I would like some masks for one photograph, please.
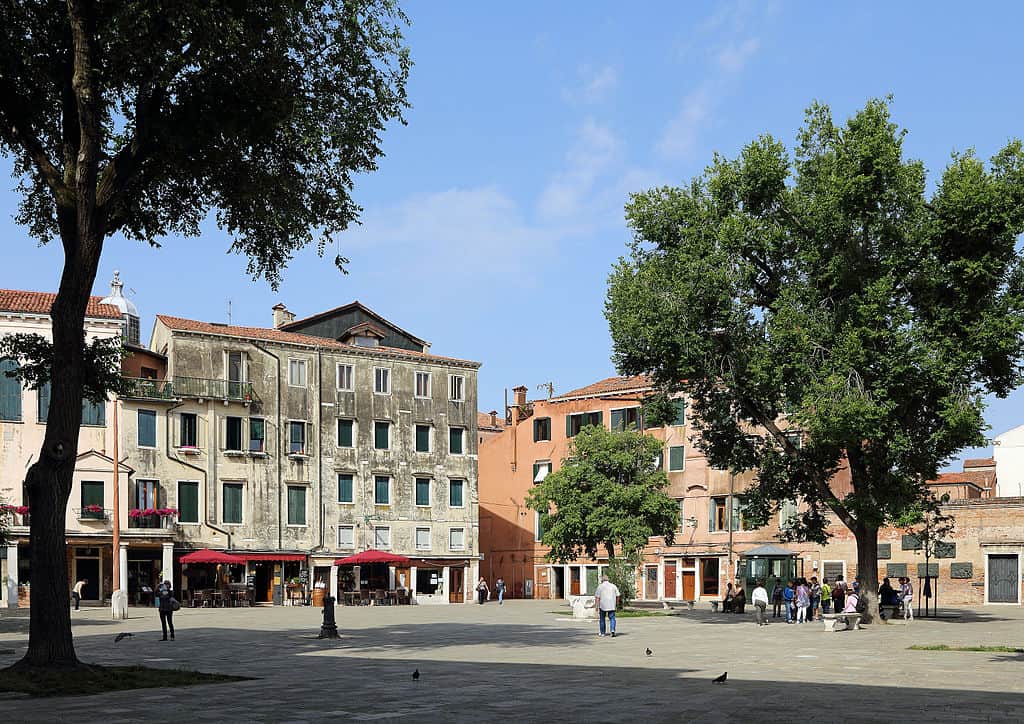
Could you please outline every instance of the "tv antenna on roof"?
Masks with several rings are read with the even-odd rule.
[[[546,382],[548,383],[543,383],[537,386],[537,390],[547,390],[548,394],[548,399],[551,399],[553,395],[554,387],[552,382]]]
[[[232,300],[228,298],[227,303],[227,320],[229,326],[232,322]]]

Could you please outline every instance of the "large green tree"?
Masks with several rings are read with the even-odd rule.
[[[0,3],[0,151],[13,158],[22,198],[18,220],[43,243],[57,237],[64,251],[64,263],[52,312],[53,345],[40,353],[38,339],[12,351],[34,362],[52,382],[50,412],[43,446],[25,480],[31,503],[32,604],[29,648],[20,665],[77,665],[68,618],[64,520],[77,447],[83,393],[102,394],[105,386],[91,360],[103,358],[106,350],[89,348],[83,341],[83,319],[105,240],[114,233],[155,246],[166,234],[196,235],[209,214],[232,236],[231,250],[248,258],[248,272],[275,285],[293,252],[316,240],[322,253],[326,243],[356,220],[359,209],[352,197],[355,175],[375,170],[383,129],[405,109],[409,60],[401,32],[407,20],[393,0],[281,0],[152,2],[148,1],[37,0]]]
[[[1024,156],[1020,141],[1011,142],[986,164],[969,152],[955,154],[930,193],[923,163],[903,157],[904,132],[891,121],[888,101],[873,100],[840,126],[826,105],[811,105],[793,154],[769,135],[758,138],[732,160],[717,156],[703,175],[682,188],[657,188],[633,196],[626,212],[635,238],[630,256],[619,261],[611,276],[606,308],[618,367],[625,374],[650,373],[662,391],[685,390],[692,398],[700,446],[714,466],[757,473],[745,498],[747,518],[763,525],[782,500],[798,498],[802,505],[789,536],[824,542],[831,513],[854,533],[858,549],[858,574],[872,614],[877,614],[877,529],[927,502],[926,481],[961,448],[982,444],[984,394],[1006,395],[1020,383],[1024,322],[1024,271],[1016,245],[1024,224]],[[803,430],[803,445],[783,433],[788,425]]]
[[[527,494],[527,506],[540,513],[543,544],[551,548],[549,558],[558,561],[570,561],[585,556],[595,558],[601,548],[613,560],[617,551],[634,562],[650,537],[663,536],[671,544],[679,518],[679,503],[667,495],[668,479],[658,463],[664,444],[652,436],[633,431],[611,431],[599,426],[584,426],[573,441],[569,455],[558,470],[551,473]]]

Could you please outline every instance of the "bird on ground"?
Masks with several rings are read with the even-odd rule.
[[[412,680],[417,680],[417,682],[420,677],[420,673],[418,669],[418,667],[412,674]]]
[[[134,633],[123,632],[118,634],[115,638],[114,642],[117,643],[125,638],[132,637]]]
[[[651,656],[653,653],[653,651],[648,647],[645,652],[647,656]]]
[[[713,683],[718,684],[722,684],[726,683],[727,677],[727,672],[724,673],[714,679],[713,678]]]

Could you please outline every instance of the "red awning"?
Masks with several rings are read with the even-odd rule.
[[[201,549],[182,556],[179,560],[183,563],[245,564],[245,559],[241,557],[220,551],[216,551],[208,549]]]
[[[380,564],[390,563],[406,565],[411,564],[411,559],[384,551],[370,549],[354,555],[334,560],[334,565],[357,565]]]
[[[259,553],[237,552],[235,555],[247,561],[306,561],[307,554],[295,553]]]

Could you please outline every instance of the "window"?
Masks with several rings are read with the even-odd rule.
[[[44,424],[47,422],[50,403],[51,391],[50,383],[46,382],[37,389],[37,422]],[[0,384],[2,384],[2,379],[0,379]]]
[[[265,452],[265,420],[258,418],[250,418],[249,427],[249,452],[260,453]]]
[[[222,512],[222,522],[228,524],[242,524],[242,518],[243,484],[239,483],[224,483],[222,487],[222,495],[223,499]]]
[[[354,390],[354,367],[350,364],[338,364],[336,377],[337,379],[337,389],[340,391],[350,391]]]
[[[84,518],[103,519],[105,514],[103,510],[104,504],[104,483],[101,481],[81,481],[81,510],[80,517]],[[98,506],[100,510],[97,512],[85,510],[90,506]]]
[[[139,344],[140,334],[140,321],[138,316],[130,314],[126,314],[126,325],[124,329],[124,334],[126,334],[126,341],[132,344]]]
[[[704,558],[700,560],[701,566],[701,595],[718,595],[719,591],[719,558]]]
[[[551,472],[551,468],[552,466],[550,461],[542,461],[533,463],[533,482],[536,484],[542,483]]]
[[[460,375],[449,375],[449,401],[458,401],[460,402],[465,400],[465,377]]]
[[[350,525],[339,525],[337,531],[338,548],[354,548],[354,526]]]
[[[416,506],[424,507],[430,505],[430,478],[415,478],[415,502]]]
[[[431,425],[417,424],[415,427],[415,451],[426,453],[430,452],[431,444]]]
[[[391,547],[391,532],[390,527],[374,527],[374,547],[378,549],[387,549]]]
[[[464,480],[449,480],[449,506],[455,508],[461,508],[464,504]]]
[[[338,419],[337,424],[337,446],[343,448],[350,448],[354,447],[354,421],[350,419]]]
[[[306,526],[306,490],[305,486],[287,486],[287,524],[291,526]]]
[[[460,455],[464,454],[464,429],[453,427],[449,429],[449,450],[451,455]]]
[[[84,426],[105,426],[105,402],[94,402],[87,399],[82,399],[82,420],[81,424]]]
[[[675,416],[673,420],[670,424],[674,426],[685,426],[685,414],[686,404],[684,399],[674,399],[672,402],[675,409]]]
[[[385,421],[375,421],[374,426],[374,448],[380,450],[388,450],[390,447],[390,423]]]
[[[157,415],[156,411],[139,409],[138,412],[138,447],[156,448],[156,423]]]
[[[728,496],[717,496],[710,499],[710,509],[709,531],[711,532],[728,531]],[[742,513],[740,501],[735,495],[732,499],[732,529],[734,531],[743,529]]]
[[[590,425],[599,426],[603,425],[603,417],[602,412],[581,413],[566,416],[566,437],[573,437],[577,435],[584,426]]]
[[[179,511],[178,516],[178,521],[182,523],[199,523],[199,483],[194,481],[178,481],[177,507]]]
[[[535,542],[542,542],[544,532],[542,524],[541,515],[539,511],[535,511],[535,536],[534,538]]]
[[[390,505],[390,487],[391,479],[387,476],[375,476],[374,495],[375,505],[385,506]]]
[[[226,426],[225,449],[229,451],[243,451],[242,442],[243,418],[235,417],[225,417]]]
[[[638,429],[640,426],[640,407],[633,407],[629,408],[611,410],[610,424],[612,430],[624,431],[628,429]]]
[[[796,500],[788,499],[780,502],[779,507],[779,525],[781,530],[787,530],[793,527],[793,519],[798,515],[798,509]]]
[[[802,434],[798,431],[793,431],[791,432],[785,432],[784,437],[798,450],[802,448]]]
[[[198,416],[194,413],[181,413],[179,419],[179,446],[187,448],[196,448],[198,445]]]
[[[462,528],[453,528],[449,530],[449,546],[450,550],[464,550],[465,546],[465,530]]]
[[[669,462],[668,469],[671,473],[685,470],[685,446],[669,446]]]
[[[391,394],[390,373],[390,368],[374,368],[374,392],[377,394]]]
[[[551,420],[548,416],[543,418],[536,418],[533,423],[534,439],[535,442],[542,441],[551,441]]]
[[[306,455],[306,423],[302,421],[289,421],[289,454],[296,455]]]
[[[338,503],[350,504],[354,502],[353,475],[348,473],[338,474]]]
[[[431,398],[431,376],[429,372],[417,371],[415,374],[415,397],[420,398]]]
[[[243,353],[236,351],[228,351],[226,358],[228,386],[228,393],[231,398],[238,399],[242,397],[244,376],[244,368]]]
[[[0,420],[13,421],[20,421],[22,417],[22,388],[19,380],[4,373],[13,372],[19,369],[19,364],[15,359],[5,358],[0,361]]]
[[[134,503],[134,507],[144,510],[159,507],[159,484],[157,480],[150,480],[140,479],[135,482],[136,488],[136,493]]]
[[[307,387],[307,377],[306,360],[290,359],[288,365],[289,379],[289,386],[300,387]]]
[[[415,545],[417,550],[430,550],[431,544],[430,528],[416,528],[415,535]]]

